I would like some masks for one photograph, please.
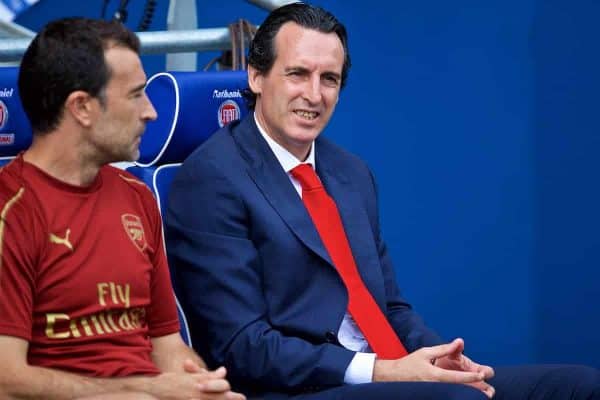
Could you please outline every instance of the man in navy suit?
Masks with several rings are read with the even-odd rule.
[[[374,179],[364,162],[320,136],[334,110],[350,66],[345,28],[334,16],[320,8],[298,3],[279,8],[266,17],[250,47],[248,76],[253,114],[220,130],[186,160],[172,186],[167,221],[167,243],[175,284],[191,325],[194,345],[210,365],[225,364],[234,387],[252,396],[270,399],[297,397],[303,399],[486,399],[490,397],[505,399],[600,399],[599,372],[591,368],[539,366],[497,369],[478,364],[463,355],[464,344],[461,338],[447,344],[428,328],[399,294],[392,265],[379,230],[379,219]],[[338,264],[308,202],[308,187],[296,172],[299,164],[306,164],[338,207],[323,219],[341,218],[343,236],[362,285],[376,304],[367,314],[382,313],[395,340],[399,339],[408,355],[391,359],[376,353],[366,331],[371,327],[360,322],[348,305],[350,294]]]

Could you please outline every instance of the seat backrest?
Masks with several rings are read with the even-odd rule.
[[[149,78],[146,91],[158,114],[157,120],[148,124],[140,145],[140,159],[127,170],[145,182],[154,191],[163,219],[166,213],[170,185],[179,167],[186,157],[217,130],[231,121],[243,118],[249,112],[240,92],[247,87],[247,75],[245,71],[233,72],[187,72],[159,73]],[[188,325],[183,310],[177,300],[182,337],[188,345],[192,345]],[[176,295],[179,291],[174,287]]]
[[[175,163],[173,164],[169,164],[147,167],[134,166],[127,168],[127,171],[133,174],[147,184],[151,189],[155,195],[160,210],[163,217],[166,210],[169,190],[172,181],[181,163]]]
[[[18,67],[2,67],[0,70],[0,166],[4,165],[21,152],[30,146],[32,138],[32,130],[26,115],[22,107],[17,86],[18,74]]]
[[[241,119],[247,114],[248,110],[241,93],[247,86],[247,73],[243,71],[229,71],[225,72],[165,72],[154,75],[148,81],[146,92],[158,113],[158,120],[148,123],[140,145],[140,158],[133,166],[126,169],[147,184],[155,193],[161,210],[166,210],[170,184],[178,167],[189,154],[221,127],[234,120]]]
[[[167,72],[156,74],[149,79],[146,91],[158,114],[157,120],[149,123],[140,145],[140,157],[136,164],[142,167],[172,163],[180,163],[197,147],[218,129],[234,120],[240,119],[247,114],[246,104],[242,97],[242,91],[247,85],[247,75],[245,71],[228,71],[226,72]]]

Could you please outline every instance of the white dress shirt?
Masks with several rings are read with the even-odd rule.
[[[375,354],[371,350],[364,336],[350,314],[346,312],[342,322],[338,331],[338,340],[345,348],[357,352],[347,368],[344,377],[344,382],[348,384],[355,384],[372,382],[372,377],[375,360]],[[254,114],[254,118],[259,131],[266,141],[289,178],[299,195],[302,196],[302,189],[300,183],[290,173],[291,170],[303,162],[309,164],[316,170],[315,157],[315,144],[312,145],[307,159],[303,161],[299,160],[292,154],[272,139],[264,130]]]

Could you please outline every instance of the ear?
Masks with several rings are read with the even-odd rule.
[[[65,102],[64,108],[64,112],[69,114],[71,118],[72,118],[84,127],[90,127],[94,119],[95,112],[95,108],[99,106],[99,104],[94,104],[94,102],[98,103],[98,100],[94,98],[85,91],[78,90],[70,93]]]
[[[263,77],[262,73],[252,66],[248,65],[248,83],[251,91],[257,95],[261,94],[262,90]]]

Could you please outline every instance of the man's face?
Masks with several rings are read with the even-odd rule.
[[[255,110],[258,121],[270,137],[302,161],[307,157],[311,144],[317,137],[327,124],[333,112],[339,96],[344,55],[343,45],[335,33],[323,33],[302,27],[292,22],[288,22],[281,27],[275,38],[275,47],[276,59],[270,71],[263,75],[250,66],[248,71],[250,89],[258,95]]]
[[[120,161],[133,161],[139,158],[139,144],[147,122],[156,119],[157,115],[145,92],[146,76],[144,72],[138,55],[130,49],[118,46],[114,46],[105,51],[105,59],[111,72],[111,76],[104,90],[104,107],[98,103],[97,114],[88,138],[95,154],[101,164]]]

